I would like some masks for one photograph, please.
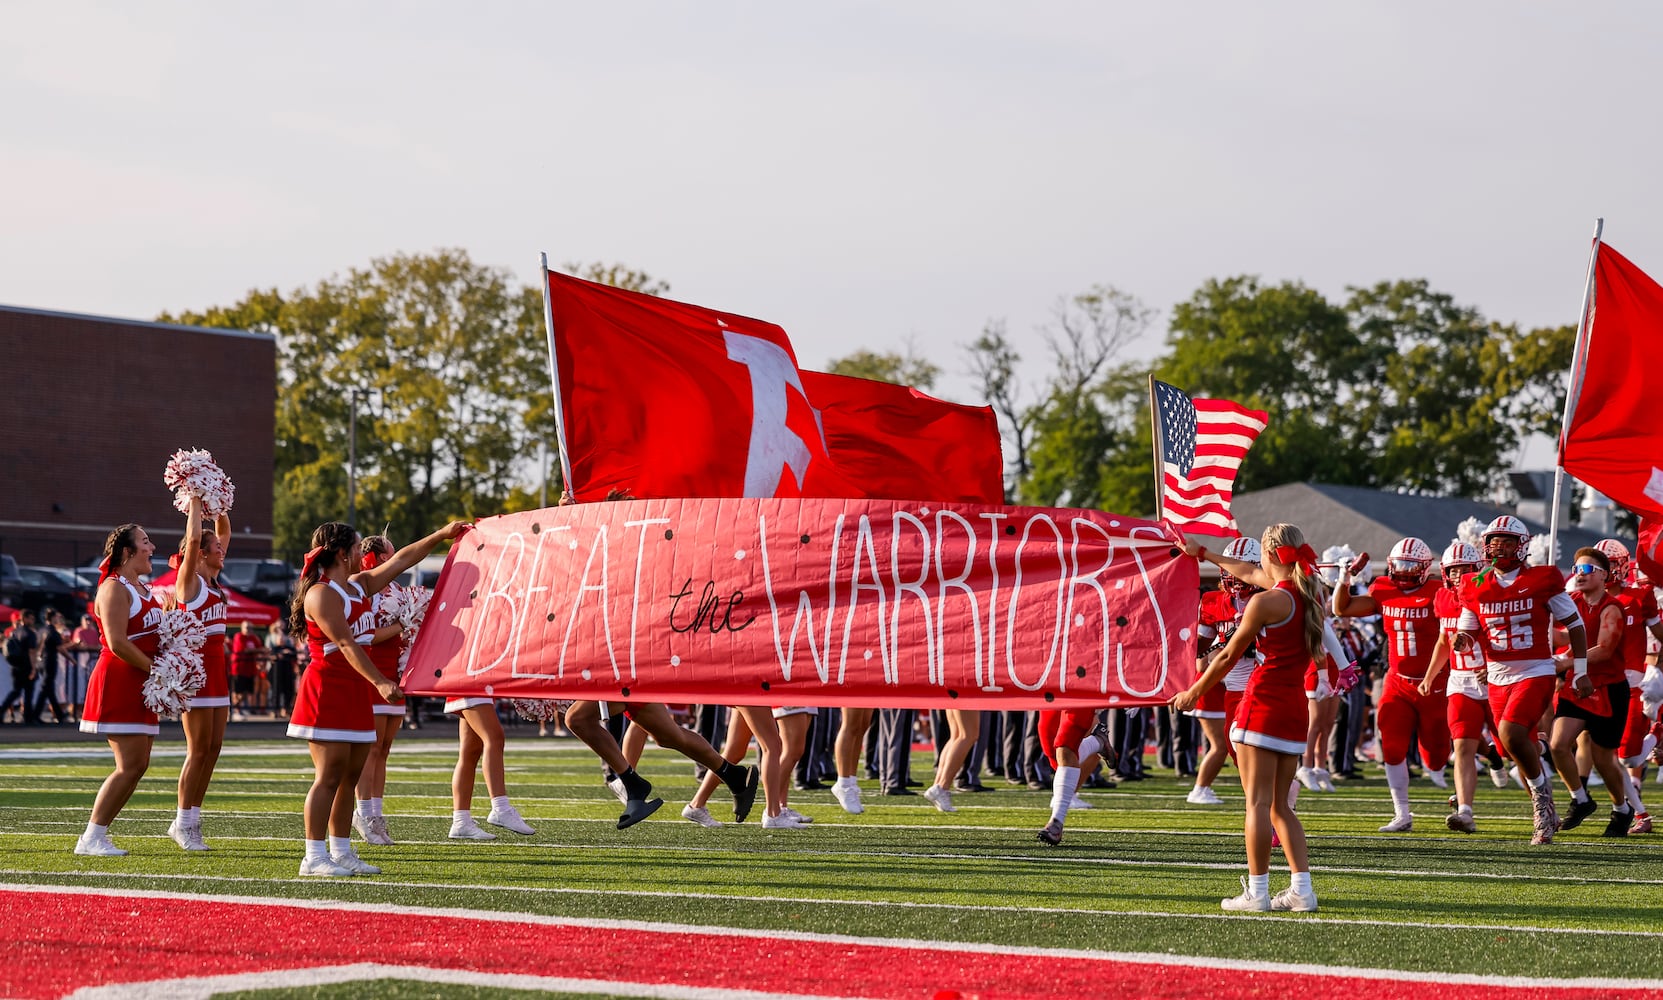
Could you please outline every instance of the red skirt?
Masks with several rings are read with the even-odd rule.
[[[1215,685],[1204,694],[1194,709],[1187,713],[1198,718],[1226,719],[1226,689],[1222,682]]]
[[[142,692],[147,673],[132,666],[106,648],[101,652],[88,683],[83,711],[79,727],[82,732],[108,735],[159,734],[158,716],[145,705]]]
[[[296,700],[287,731],[289,737],[322,742],[372,743],[378,739],[371,702],[376,693],[370,683],[349,666],[326,661],[312,663],[305,671],[296,694]]]
[[[1250,680],[1234,718],[1230,735],[1231,741],[1284,754],[1304,754],[1309,728],[1309,712],[1301,673],[1294,670],[1267,670],[1261,667]]]
[[[225,646],[225,635],[209,635],[202,651],[206,679],[204,685],[190,698],[190,708],[229,707],[229,667]]]

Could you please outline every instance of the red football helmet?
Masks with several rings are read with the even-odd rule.
[[[1457,540],[1452,542],[1443,553],[1440,561],[1442,573],[1446,584],[1452,587],[1457,586],[1464,576],[1477,571],[1483,565],[1484,557],[1477,547]]]
[[[1491,521],[1484,531],[1482,537],[1485,549],[1485,555],[1503,571],[1510,571],[1522,565],[1528,554],[1531,535],[1529,530],[1519,518],[1509,515],[1502,515]],[[1511,551],[1506,551],[1507,540],[1513,540]]]
[[[1627,581],[1631,564],[1631,554],[1625,544],[1614,538],[1606,538],[1596,543],[1595,548],[1606,556],[1611,566],[1610,580],[1620,584]]]
[[[1408,536],[1394,545],[1387,558],[1387,571],[1393,582],[1402,588],[1412,589],[1426,582],[1434,560],[1434,553],[1422,539]]]

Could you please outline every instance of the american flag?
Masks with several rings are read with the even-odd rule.
[[[1157,380],[1152,382],[1152,406],[1161,477],[1160,517],[1190,533],[1230,536],[1237,534],[1230,509],[1234,478],[1251,445],[1268,424],[1268,415],[1227,400],[1193,399],[1176,387]]]

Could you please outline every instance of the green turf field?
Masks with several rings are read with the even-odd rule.
[[[161,755],[111,833],[129,858],[81,858],[70,853],[109,761],[93,744],[59,744],[55,756],[30,757],[24,747],[0,752],[5,882],[74,884],[273,897],[306,897],[901,938],[1216,956],[1352,966],[1510,975],[1663,978],[1663,835],[1603,840],[1604,811],[1547,847],[1530,848],[1526,795],[1480,782],[1477,836],[1454,835],[1443,827],[1445,793],[1418,779],[1412,790],[1418,829],[1408,836],[1375,833],[1391,815],[1383,776],[1343,784],[1336,794],[1303,793],[1298,806],[1309,833],[1320,913],[1305,915],[1223,915],[1218,905],[1244,874],[1239,796],[1230,769],[1216,786],[1224,806],[1190,806],[1182,800],[1188,784],[1167,775],[1084,795],[1096,808],[1070,814],[1065,845],[1049,849],[1033,839],[1046,817],[1049,794],[999,783],[995,794],[958,794],[959,813],[944,816],[920,798],[868,797],[865,815],[846,816],[825,792],[793,792],[791,804],[819,821],[802,831],[763,831],[755,821],[707,831],[679,818],[679,808],[693,792],[690,764],[651,748],[640,768],[667,801],[658,816],[626,832],[613,829],[618,805],[601,784],[596,758],[570,741],[519,739],[508,744],[510,793],[538,835],[480,843],[448,841],[450,745],[413,740],[394,749],[385,808],[397,847],[358,847],[385,875],[345,880],[298,880],[300,803],[311,779],[305,749],[293,743],[230,744],[205,803],[203,825],[212,853],[187,856],[166,837],[180,757]],[[725,793],[717,794],[712,815],[731,818]],[[927,776],[931,757],[917,754],[914,774]],[[482,782],[473,806],[480,817],[487,807]],[[1273,892],[1287,883],[1280,869],[1272,877]]]

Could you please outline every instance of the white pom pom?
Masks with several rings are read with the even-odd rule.
[[[226,475],[213,461],[211,454],[205,450],[179,450],[169,460],[164,470],[164,485],[175,491],[174,507],[182,513],[188,512],[190,499],[194,497],[201,499],[205,513],[212,518],[230,512],[234,499],[234,486]]]
[[[432,592],[426,587],[406,587],[396,584],[390,584],[381,604],[379,625],[398,623],[402,626],[401,637],[403,647],[400,652],[399,671],[401,676],[407,667],[409,656],[431,600]]]
[[[571,706],[574,702],[543,699],[515,699],[508,702],[514,711],[526,720],[542,723],[556,720],[559,714]]]
[[[1556,563],[1555,555],[1549,553],[1549,538],[1544,535],[1536,535],[1531,537],[1529,545],[1528,559],[1529,565],[1540,566],[1552,565]]]
[[[1469,517],[1460,523],[1457,528],[1457,540],[1471,545],[1477,548],[1482,552],[1484,547],[1482,535],[1487,524],[1476,517]]]
[[[159,715],[173,718],[189,707],[189,700],[206,682],[206,672],[201,650],[207,639],[207,627],[193,615],[180,610],[164,611],[158,624],[159,648],[143,686],[142,693],[147,707]]]

